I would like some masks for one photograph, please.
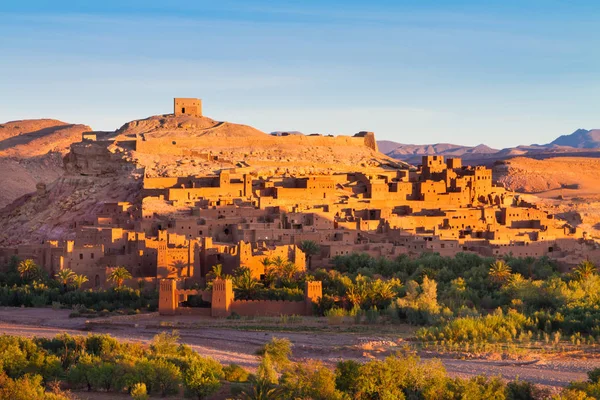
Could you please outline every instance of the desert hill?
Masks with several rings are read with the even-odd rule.
[[[572,224],[581,228],[589,233],[596,235],[600,234],[600,178],[600,159],[583,157],[559,157],[540,160],[522,157],[517,157],[505,161],[499,162],[493,168],[493,178],[505,185],[509,189],[523,193],[532,193],[536,196],[530,196],[527,200],[536,203]]]
[[[565,194],[575,190],[580,194],[585,193],[600,193],[600,186],[596,183],[600,181],[600,159],[592,158],[564,157],[551,158],[540,160],[523,157],[516,157],[505,161],[499,162],[493,167],[494,179],[502,183],[508,188],[515,191],[527,193],[537,193],[542,194],[551,191],[557,195],[561,193]]]
[[[91,131],[90,126],[75,124],[69,124],[61,121],[50,119],[39,119],[35,120],[30,120],[12,121],[0,124],[0,156],[29,157],[43,155],[51,151],[60,152],[65,152],[69,150],[69,146],[73,143],[81,140],[81,134],[86,131]]]
[[[80,141],[82,133],[91,130],[89,126],[71,124],[51,119],[13,121],[0,124],[0,171],[0,184],[3,188],[0,192],[0,209],[17,198],[35,190],[37,182],[50,183],[62,175],[64,171],[62,158],[69,150],[72,143]]]
[[[198,117],[194,116],[182,115],[175,116],[171,114],[154,116],[145,119],[132,121],[125,124],[116,131],[117,139],[130,138],[136,135],[143,135],[147,138],[178,137],[197,137],[206,136],[227,138],[242,137],[259,137],[266,136],[265,133],[246,125],[235,124],[228,122],[219,122],[204,116]]]
[[[377,151],[374,134],[363,132],[350,136],[293,135],[275,136],[245,125],[216,121],[206,117],[160,115],[126,123],[115,132],[97,132],[96,140],[77,141],[71,145],[69,153],[64,157],[65,175],[48,184],[46,193],[31,193],[19,198],[0,211],[0,244],[28,243],[42,240],[72,238],[78,225],[92,221],[95,213],[103,202],[127,201],[137,205],[140,201],[143,177],[177,177],[216,173],[223,169],[232,169],[239,172],[267,178],[273,175],[302,176],[309,174],[333,174],[339,171],[379,171],[392,167],[408,167],[406,163],[399,162]]]
[[[219,122],[209,118],[180,115],[161,115],[127,123],[106,139],[115,141],[109,148],[111,152],[120,154],[135,163],[137,168],[143,169],[146,176],[184,176],[211,172],[218,168],[244,168],[257,174],[271,175],[275,173],[303,174],[314,173],[332,173],[353,167],[359,169],[387,164],[407,166],[377,151],[373,134],[362,132],[352,136],[333,136],[293,134],[287,135],[267,134],[250,126],[228,122]],[[82,164],[76,160],[79,154],[84,151],[79,145],[71,152],[74,157],[71,161],[76,170],[82,171]]]

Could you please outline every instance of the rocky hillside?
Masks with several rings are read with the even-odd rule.
[[[519,157],[497,163],[493,168],[494,179],[503,184],[508,188],[515,191],[525,193],[536,193],[542,195],[554,195],[558,196],[596,194],[600,194],[600,159],[595,158],[561,157],[539,160],[522,157]]]
[[[168,114],[166,115],[153,116],[145,119],[132,121],[125,124],[116,131],[117,139],[131,138],[137,135],[142,135],[146,138],[156,138],[167,137],[171,138],[186,137],[199,137],[206,136],[228,138],[234,138],[261,137],[266,136],[266,134],[250,126],[225,122],[216,121],[204,116],[200,117],[183,115],[175,116]]]
[[[372,171],[389,166],[408,166],[374,150],[375,144],[374,135],[365,133],[340,137],[298,135],[274,136],[245,125],[215,121],[206,117],[196,117],[165,115],[129,122],[114,132],[98,133],[97,141],[74,142],[64,160],[65,175],[48,184],[46,193],[31,193],[19,198],[0,211],[0,245],[34,242],[40,240],[72,238],[78,225],[92,222],[97,209],[105,201],[128,201],[139,206],[141,202],[140,193],[144,176],[183,176],[214,173],[222,169],[232,168],[259,176],[319,174],[331,174],[341,171]]]
[[[80,141],[82,132],[92,130],[88,126],[70,124],[50,119],[11,121],[0,125],[0,184],[2,188],[0,192],[0,209],[21,196],[34,191],[37,183],[51,183],[64,173],[62,158],[69,150],[71,144]]]

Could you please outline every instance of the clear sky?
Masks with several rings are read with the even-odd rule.
[[[297,130],[307,133],[352,134],[361,130],[375,131],[377,138],[417,144],[444,142],[472,145],[483,143],[496,147],[548,142],[577,128],[600,129],[600,1],[517,0],[311,1],[244,1],[61,0],[0,0],[0,121],[46,117],[87,124],[97,130],[112,130],[133,119],[172,112],[172,97],[202,97],[205,115],[218,119],[248,124],[267,132],[278,130]]]

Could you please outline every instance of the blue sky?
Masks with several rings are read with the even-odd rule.
[[[248,124],[267,132],[275,130],[349,134],[364,130],[375,131],[377,138],[407,143],[433,143],[442,142],[499,147],[548,142],[578,128],[600,128],[600,3],[596,1],[519,0],[474,1],[210,1],[34,1],[0,1],[0,122],[19,119],[49,117],[89,125],[98,130],[112,130],[133,119],[171,112],[173,97],[202,97],[205,115],[213,118]]]

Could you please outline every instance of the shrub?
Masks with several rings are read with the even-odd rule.
[[[137,383],[132,387],[131,392],[131,397],[135,400],[147,400],[149,397],[147,393],[146,385],[143,383]]]
[[[246,382],[250,376],[249,372],[240,366],[236,364],[231,364],[228,366],[223,368],[224,380],[231,382]]]
[[[280,388],[283,398],[298,399],[340,400],[343,398],[341,392],[336,389],[335,382],[335,375],[331,370],[325,367],[321,363],[314,361],[309,361],[302,364],[295,363],[292,367],[285,371],[280,380]]]
[[[197,357],[187,366],[187,368],[183,374],[183,383],[187,394],[195,396],[200,400],[203,399],[219,390],[221,386],[221,380],[223,376],[223,371],[220,363],[211,358]]]
[[[150,361],[154,371],[152,386],[153,390],[157,390],[163,397],[171,394],[177,394],[179,391],[179,384],[181,380],[181,370],[174,364],[164,359],[159,358]]]
[[[341,391],[347,393],[352,396],[356,393],[356,383],[360,373],[360,369],[361,365],[359,362],[352,360],[338,362],[335,372],[335,378],[336,388]]]
[[[324,312],[326,317],[327,317],[329,323],[332,324],[337,325],[342,324],[347,313],[346,312],[343,308],[338,307],[334,307]]]
[[[288,339],[284,338],[279,338],[273,337],[270,342],[269,342],[264,345],[257,351],[257,355],[262,356],[268,356],[275,366],[281,370],[285,368],[289,363],[289,358],[291,354],[291,350],[292,344]]]
[[[178,346],[179,335],[178,331],[174,330],[170,333],[166,332],[162,332],[154,336],[151,346],[152,351],[160,355],[172,355],[176,354],[179,344]]]

